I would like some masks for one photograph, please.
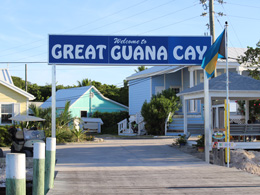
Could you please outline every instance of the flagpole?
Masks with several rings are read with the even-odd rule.
[[[226,104],[227,104],[226,108],[228,109],[229,108],[228,104],[229,106],[229,78],[228,61],[228,41],[227,30],[228,24],[226,20],[225,25],[225,38],[226,42],[225,44],[226,50],[225,48],[226,64]],[[230,127],[229,116],[229,112],[228,110],[226,115],[227,119],[226,117],[227,125],[227,131],[226,129],[227,135],[226,134],[227,138],[227,167],[229,167],[229,161],[230,155],[229,157],[230,153],[229,154],[230,147],[229,145],[230,141],[229,136],[230,138],[229,131]]]

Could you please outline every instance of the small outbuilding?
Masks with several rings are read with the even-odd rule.
[[[56,104],[57,114],[61,113],[64,110],[66,102],[70,101],[69,111],[71,112],[72,117],[83,118],[88,118],[92,116],[92,115],[95,111],[104,112],[110,112],[108,113],[114,112],[127,111],[128,113],[128,107],[124,105],[110,99],[104,96],[93,86],[84,86],[86,87],[81,87],[65,89],[58,90],[56,94]],[[41,106],[42,108],[46,108],[51,107],[51,103],[52,97],[49,98],[49,99],[44,102]]]
[[[90,132],[101,133],[101,125],[103,125],[103,122],[101,118],[89,118],[83,117],[81,118],[82,122],[82,129],[85,131]]]

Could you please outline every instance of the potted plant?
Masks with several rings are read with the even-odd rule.
[[[197,147],[199,152],[204,152],[205,140],[204,142],[205,138],[204,133],[202,136],[198,136],[201,137],[195,142],[197,142],[196,147]]]
[[[186,135],[184,135],[180,136],[176,141],[176,144],[180,146],[185,146],[187,142]]]

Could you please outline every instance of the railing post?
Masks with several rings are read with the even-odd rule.
[[[47,193],[49,190],[49,189],[53,188],[54,184],[54,179],[55,167],[56,149],[56,138],[52,138],[48,137],[47,139],[46,137],[46,153],[45,170],[45,191],[46,195]]]
[[[11,154],[6,154],[6,195],[26,195],[26,163],[25,154],[19,153],[21,154],[15,153],[9,153]]]
[[[33,195],[44,195],[44,187],[45,169],[45,143],[36,143],[38,142],[34,143],[34,147],[33,166]]]

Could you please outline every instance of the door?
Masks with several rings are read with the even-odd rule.
[[[219,107],[219,128],[223,129],[225,126],[225,122],[224,118],[225,114],[224,115],[225,111],[223,107]]]

